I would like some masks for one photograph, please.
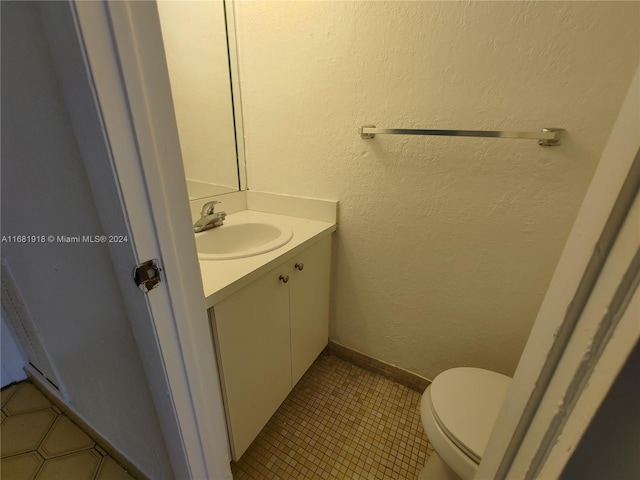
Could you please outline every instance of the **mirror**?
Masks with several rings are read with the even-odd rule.
[[[178,0],[158,0],[157,2],[184,166],[190,200],[237,191],[245,187],[244,158],[235,49],[235,37],[232,7],[221,0],[182,1]]]

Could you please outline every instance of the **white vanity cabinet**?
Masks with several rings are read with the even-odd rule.
[[[214,305],[210,312],[233,459],[238,460],[328,342],[330,255],[330,236],[326,236],[299,254],[281,263],[250,284]]]

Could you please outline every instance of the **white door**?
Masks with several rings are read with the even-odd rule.
[[[237,461],[250,445],[291,391],[291,371],[289,309],[289,287],[280,280],[281,274],[287,274],[286,265],[278,265],[267,273],[213,307],[216,336],[216,345],[222,369],[233,457]]]
[[[109,244],[112,260],[162,426],[176,478],[231,479],[228,448],[222,403],[191,224],[179,144],[155,2],[94,2],[70,1],[62,9],[59,2],[42,2],[39,6],[55,61],[55,66],[80,149],[104,232],[127,232],[129,242]],[[156,258],[162,269],[162,281],[154,290],[144,293],[133,282],[134,265]]]

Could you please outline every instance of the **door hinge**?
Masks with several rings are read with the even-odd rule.
[[[134,280],[136,284],[142,291],[146,293],[157,286],[162,281],[160,273],[162,270],[160,267],[157,259],[152,259],[136,266],[134,270]]]

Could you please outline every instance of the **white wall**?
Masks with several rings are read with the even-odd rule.
[[[8,243],[2,244],[3,260],[9,267],[68,396],[71,407],[147,475],[152,479],[172,478],[172,473],[154,405],[149,390],[139,354],[122,301],[106,244],[70,243]],[[118,234],[123,232],[103,232],[52,64],[36,2],[2,2],[2,172],[1,207],[3,235],[85,235]]]
[[[186,178],[193,181],[230,187],[232,191],[238,189],[238,175],[228,55],[226,37],[224,8],[222,0],[190,1],[163,0],[157,2],[163,37]],[[194,194],[200,198],[208,195]]]
[[[334,257],[331,338],[337,342],[429,378],[452,366],[473,365],[512,375],[542,299],[638,61],[640,3],[595,2],[258,2],[236,3],[239,54],[249,189],[340,200],[339,228]],[[570,132],[561,147],[539,147],[534,140],[380,136],[370,141],[361,140],[356,129],[364,123],[381,127],[527,130],[561,126]]]

